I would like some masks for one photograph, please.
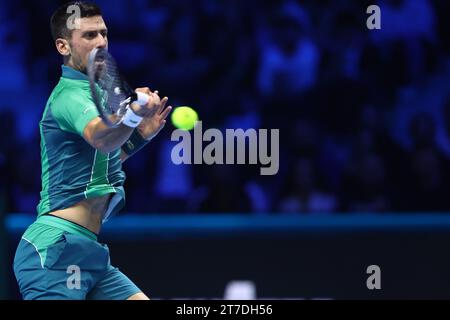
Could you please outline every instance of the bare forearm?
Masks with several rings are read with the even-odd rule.
[[[121,124],[117,127],[113,128],[108,127],[100,118],[93,123],[90,123],[85,130],[85,137],[88,142],[94,147],[98,150],[104,153],[111,152],[120,148],[128,139],[133,131],[133,128],[129,127],[125,125]]]
[[[118,126],[113,128],[108,127],[99,116],[89,123],[84,130],[83,135],[86,141],[98,150],[104,153],[109,153],[122,147],[129,139],[133,132],[134,128],[140,124],[143,120],[148,118],[158,122],[163,115],[167,116],[170,111],[170,106],[168,111],[161,112],[167,101],[167,96],[161,101],[156,90],[153,94],[149,88],[139,88],[135,91],[148,95],[148,102],[144,105],[133,103],[130,105],[122,119],[122,123]],[[162,126],[159,124],[154,126],[150,126],[150,133],[154,133],[152,129],[157,129]],[[147,139],[148,135],[137,136],[138,140]],[[165,116],[161,121],[165,123]],[[145,140],[142,146],[148,142]],[[132,152],[126,152],[129,156]]]

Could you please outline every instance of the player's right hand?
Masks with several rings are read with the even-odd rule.
[[[143,88],[138,88],[134,91],[139,92],[141,92],[146,94],[149,96],[149,100],[146,105],[142,106],[136,103],[132,103],[130,107],[135,114],[141,117],[153,117],[154,114],[160,109],[162,104],[165,104],[167,97],[162,100],[161,100],[158,94],[158,91],[153,92],[147,87]]]

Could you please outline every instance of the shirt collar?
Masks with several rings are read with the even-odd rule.
[[[88,76],[87,75],[68,66],[64,65],[62,65],[62,77],[75,80],[88,80]]]

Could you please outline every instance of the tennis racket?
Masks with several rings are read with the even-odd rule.
[[[113,57],[106,49],[100,48],[95,48],[90,53],[88,59],[87,72],[89,80],[92,98],[102,120],[110,127],[115,127],[119,125],[130,104],[134,102],[143,105],[147,104],[149,97],[147,94],[133,91],[120,74],[116,63]]]

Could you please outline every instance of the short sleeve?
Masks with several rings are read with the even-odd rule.
[[[71,92],[65,94],[61,94],[54,102],[51,107],[53,116],[59,125],[61,129],[78,134],[83,137],[83,132],[87,124],[95,118],[99,116],[99,114],[95,105],[86,92],[82,90],[71,90]]]

